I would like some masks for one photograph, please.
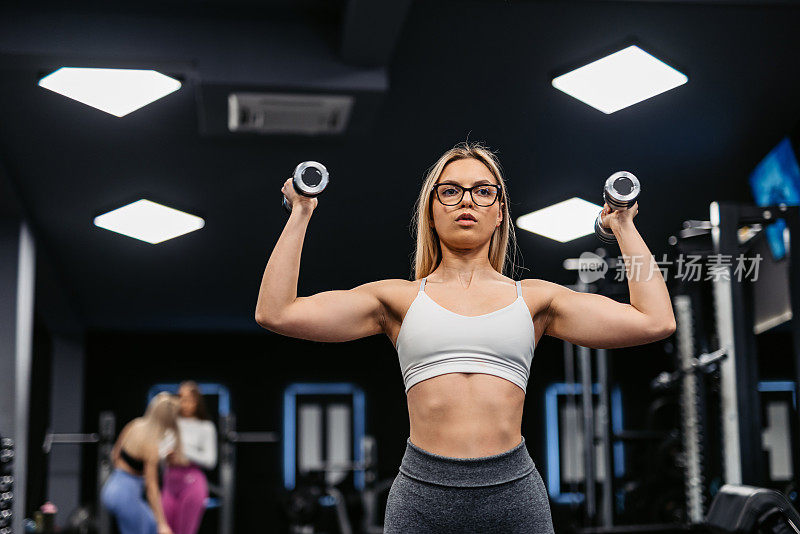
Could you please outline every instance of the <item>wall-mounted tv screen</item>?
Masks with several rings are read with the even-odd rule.
[[[750,174],[749,181],[755,201],[759,206],[776,205],[782,203],[789,205],[800,205],[800,168],[797,156],[791,138],[787,136],[765,156]],[[785,220],[780,219],[766,228],[766,234],[769,242],[770,250],[775,260],[781,260],[786,254],[784,239]]]

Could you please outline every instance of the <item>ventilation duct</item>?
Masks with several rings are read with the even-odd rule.
[[[344,132],[349,120],[354,98],[346,95],[281,94],[276,93],[230,93],[228,97],[228,127],[231,132],[251,132],[265,134],[340,134]]]

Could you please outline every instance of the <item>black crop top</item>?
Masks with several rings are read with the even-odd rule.
[[[144,466],[144,462],[145,461],[133,458],[130,454],[126,452],[124,448],[120,448],[120,456],[131,469],[139,473],[143,473]]]

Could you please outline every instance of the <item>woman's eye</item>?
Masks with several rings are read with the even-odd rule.
[[[457,195],[457,190],[454,188],[445,188],[443,192],[444,195],[449,196],[454,196],[456,193]]]
[[[488,188],[482,188],[477,190],[478,194],[482,196],[489,196],[490,194],[490,189]]]

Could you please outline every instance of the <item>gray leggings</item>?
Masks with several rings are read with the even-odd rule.
[[[554,534],[546,488],[527,450],[523,436],[521,443],[513,448],[496,455],[474,458],[459,458],[437,455],[424,450],[408,441],[398,474],[389,491],[384,523],[384,534],[454,533]]]

